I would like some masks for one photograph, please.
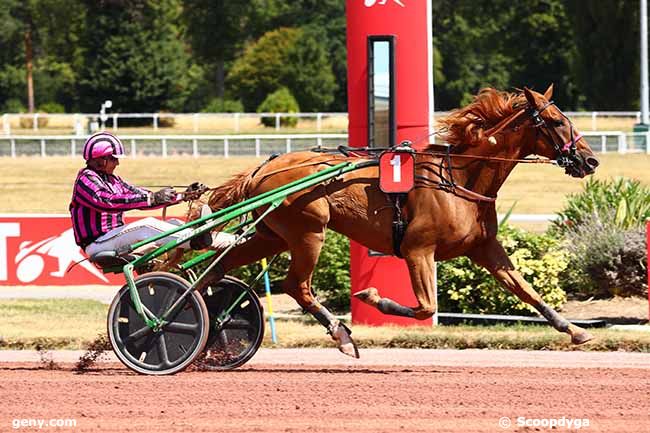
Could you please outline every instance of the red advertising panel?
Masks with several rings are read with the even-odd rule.
[[[402,152],[387,151],[382,153],[379,160],[380,180],[380,189],[386,193],[405,193],[410,191],[414,185],[414,177],[415,159],[412,153]]]
[[[368,145],[369,127],[369,65],[368,46],[373,37],[387,37],[393,44],[392,58],[394,75],[390,79],[391,87],[394,82],[394,99],[389,103],[394,109],[396,130],[394,143],[398,144],[405,140],[411,141],[417,150],[429,144],[429,135],[433,130],[431,117],[433,113],[431,4],[430,0],[346,0],[347,28],[349,145],[355,147],[364,147]],[[361,245],[351,242],[351,267],[352,293],[371,287],[376,287],[382,297],[388,297],[406,306],[418,306],[411,287],[407,266],[403,260],[390,256],[377,256]],[[383,314],[353,297],[351,302],[353,323],[413,325],[431,324],[432,320],[422,321]]]
[[[122,275],[104,274],[86,259],[85,254],[75,243],[69,215],[5,215],[0,216],[0,286],[18,286],[25,285],[48,286],[89,285],[122,285],[124,281]],[[81,262],[68,272],[67,269],[76,262]]]

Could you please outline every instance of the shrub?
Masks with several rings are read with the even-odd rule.
[[[168,114],[170,114],[171,113],[163,111],[161,111],[157,114],[159,115],[158,120],[158,126],[164,128],[172,128],[174,127],[176,123],[176,119]]]
[[[54,102],[43,103],[39,108],[40,112],[57,114],[58,113],[65,113],[65,109],[64,106],[58,103]]]
[[[563,239],[569,254],[570,265],[565,274],[565,290],[570,293],[592,296],[631,295],[641,295],[647,292],[646,270],[647,254],[644,239],[644,228],[645,220],[650,217],[650,189],[642,185],[639,181],[622,178],[607,181],[589,180],[581,193],[571,195],[566,206],[559,214],[560,218],[549,231]]]
[[[10,98],[5,102],[2,108],[3,113],[22,113],[26,111],[26,109],[20,99],[14,98]]]
[[[21,116],[19,122],[20,128],[27,129],[33,128],[34,121],[32,115],[25,115]],[[39,116],[37,119],[37,124],[38,128],[43,128],[47,126],[49,122],[49,118]],[[43,112],[39,114],[44,114]]]
[[[286,87],[283,87],[278,90],[268,95],[262,103],[257,109],[257,113],[296,113],[300,111],[298,104],[292,94]],[[297,117],[282,117],[280,120],[280,124],[285,127],[292,127],[296,126],[298,121]],[[261,121],[264,126],[271,127],[275,127],[275,117],[262,117]]]
[[[623,229],[617,225],[613,216],[602,220],[595,214],[589,223],[585,223],[572,227],[565,235],[565,245],[570,254],[570,265],[566,277],[566,292],[599,297],[617,295],[623,296],[638,295],[647,295],[647,253],[644,228],[640,227],[629,229]]]
[[[320,255],[316,270],[312,279],[312,284],[317,295],[326,306],[336,311],[349,311],[350,305],[350,287],[351,283],[350,272],[350,244],[348,238],[331,230],[326,233],[326,240]]]
[[[215,113],[239,113],[244,112],[244,108],[242,102],[238,100],[234,100],[221,98],[214,98],[209,101],[209,103],[200,111],[204,112]]]
[[[529,314],[536,312],[534,308],[520,300],[501,286],[486,270],[475,265],[465,256],[438,264],[438,297],[440,311],[468,313]],[[560,276],[567,266],[567,254],[558,248],[558,242],[550,236],[531,233],[503,224],[500,228],[499,237],[503,245],[515,267],[551,307],[557,308],[566,301],[566,295],[560,286]]]
[[[602,181],[591,179],[587,181],[581,193],[569,195],[566,207],[559,214],[559,219],[552,224],[552,232],[562,234],[582,224],[590,224],[593,218],[597,218],[601,221],[606,221],[612,218],[615,226],[626,229],[643,225],[646,219],[650,218],[650,189],[642,185],[640,181],[623,178],[613,180]]]

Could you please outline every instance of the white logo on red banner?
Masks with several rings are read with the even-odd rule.
[[[371,7],[375,5],[384,5],[389,1],[387,0],[364,0],[364,5],[367,7]],[[391,0],[400,6],[405,7],[401,0]]]
[[[85,285],[117,285],[123,282],[120,276],[103,273],[87,260],[82,250],[76,245],[69,216],[38,216],[32,217],[18,216],[14,217],[2,216],[0,220],[0,286],[22,285],[26,284],[46,286]],[[79,264],[71,268],[75,263]]]

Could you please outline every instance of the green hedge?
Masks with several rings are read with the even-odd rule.
[[[536,311],[505,289],[484,269],[475,265],[467,257],[461,257],[438,264],[438,298],[440,311],[466,313],[519,314],[530,315]],[[531,233],[504,224],[500,229],[498,237],[516,268],[550,306],[556,308],[566,302],[566,294],[561,287],[561,277],[568,265],[568,254],[560,249],[556,240],[548,235]]]

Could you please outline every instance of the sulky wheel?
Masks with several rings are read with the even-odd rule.
[[[261,345],[264,334],[264,318],[263,309],[256,294],[243,282],[233,277],[227,276],[217,283],[213,284],[202,291],[210,316],[210,333],[204,351],[197,359],[196,364],[198,368],[208,370],[229,370],[240,366],[252,358]],[[223,315],[231,306],[232,308],[228,314]]]
[[[152,375],[173,374],[186,368],[202,351],[208,338],[209,328],[208,310],[201,296],[193,290],[166,320],[168,322],[157,331],[147,326],[136,310],[130,296],[128,285],[124,285],[117,294],[110,306],[108,317],[108,333],[111,344],[120,361],[136,372]],[[136,278],[135,283],[143,306],[159,318],[191,285],[179,276],[164,272],[151,272]]]

